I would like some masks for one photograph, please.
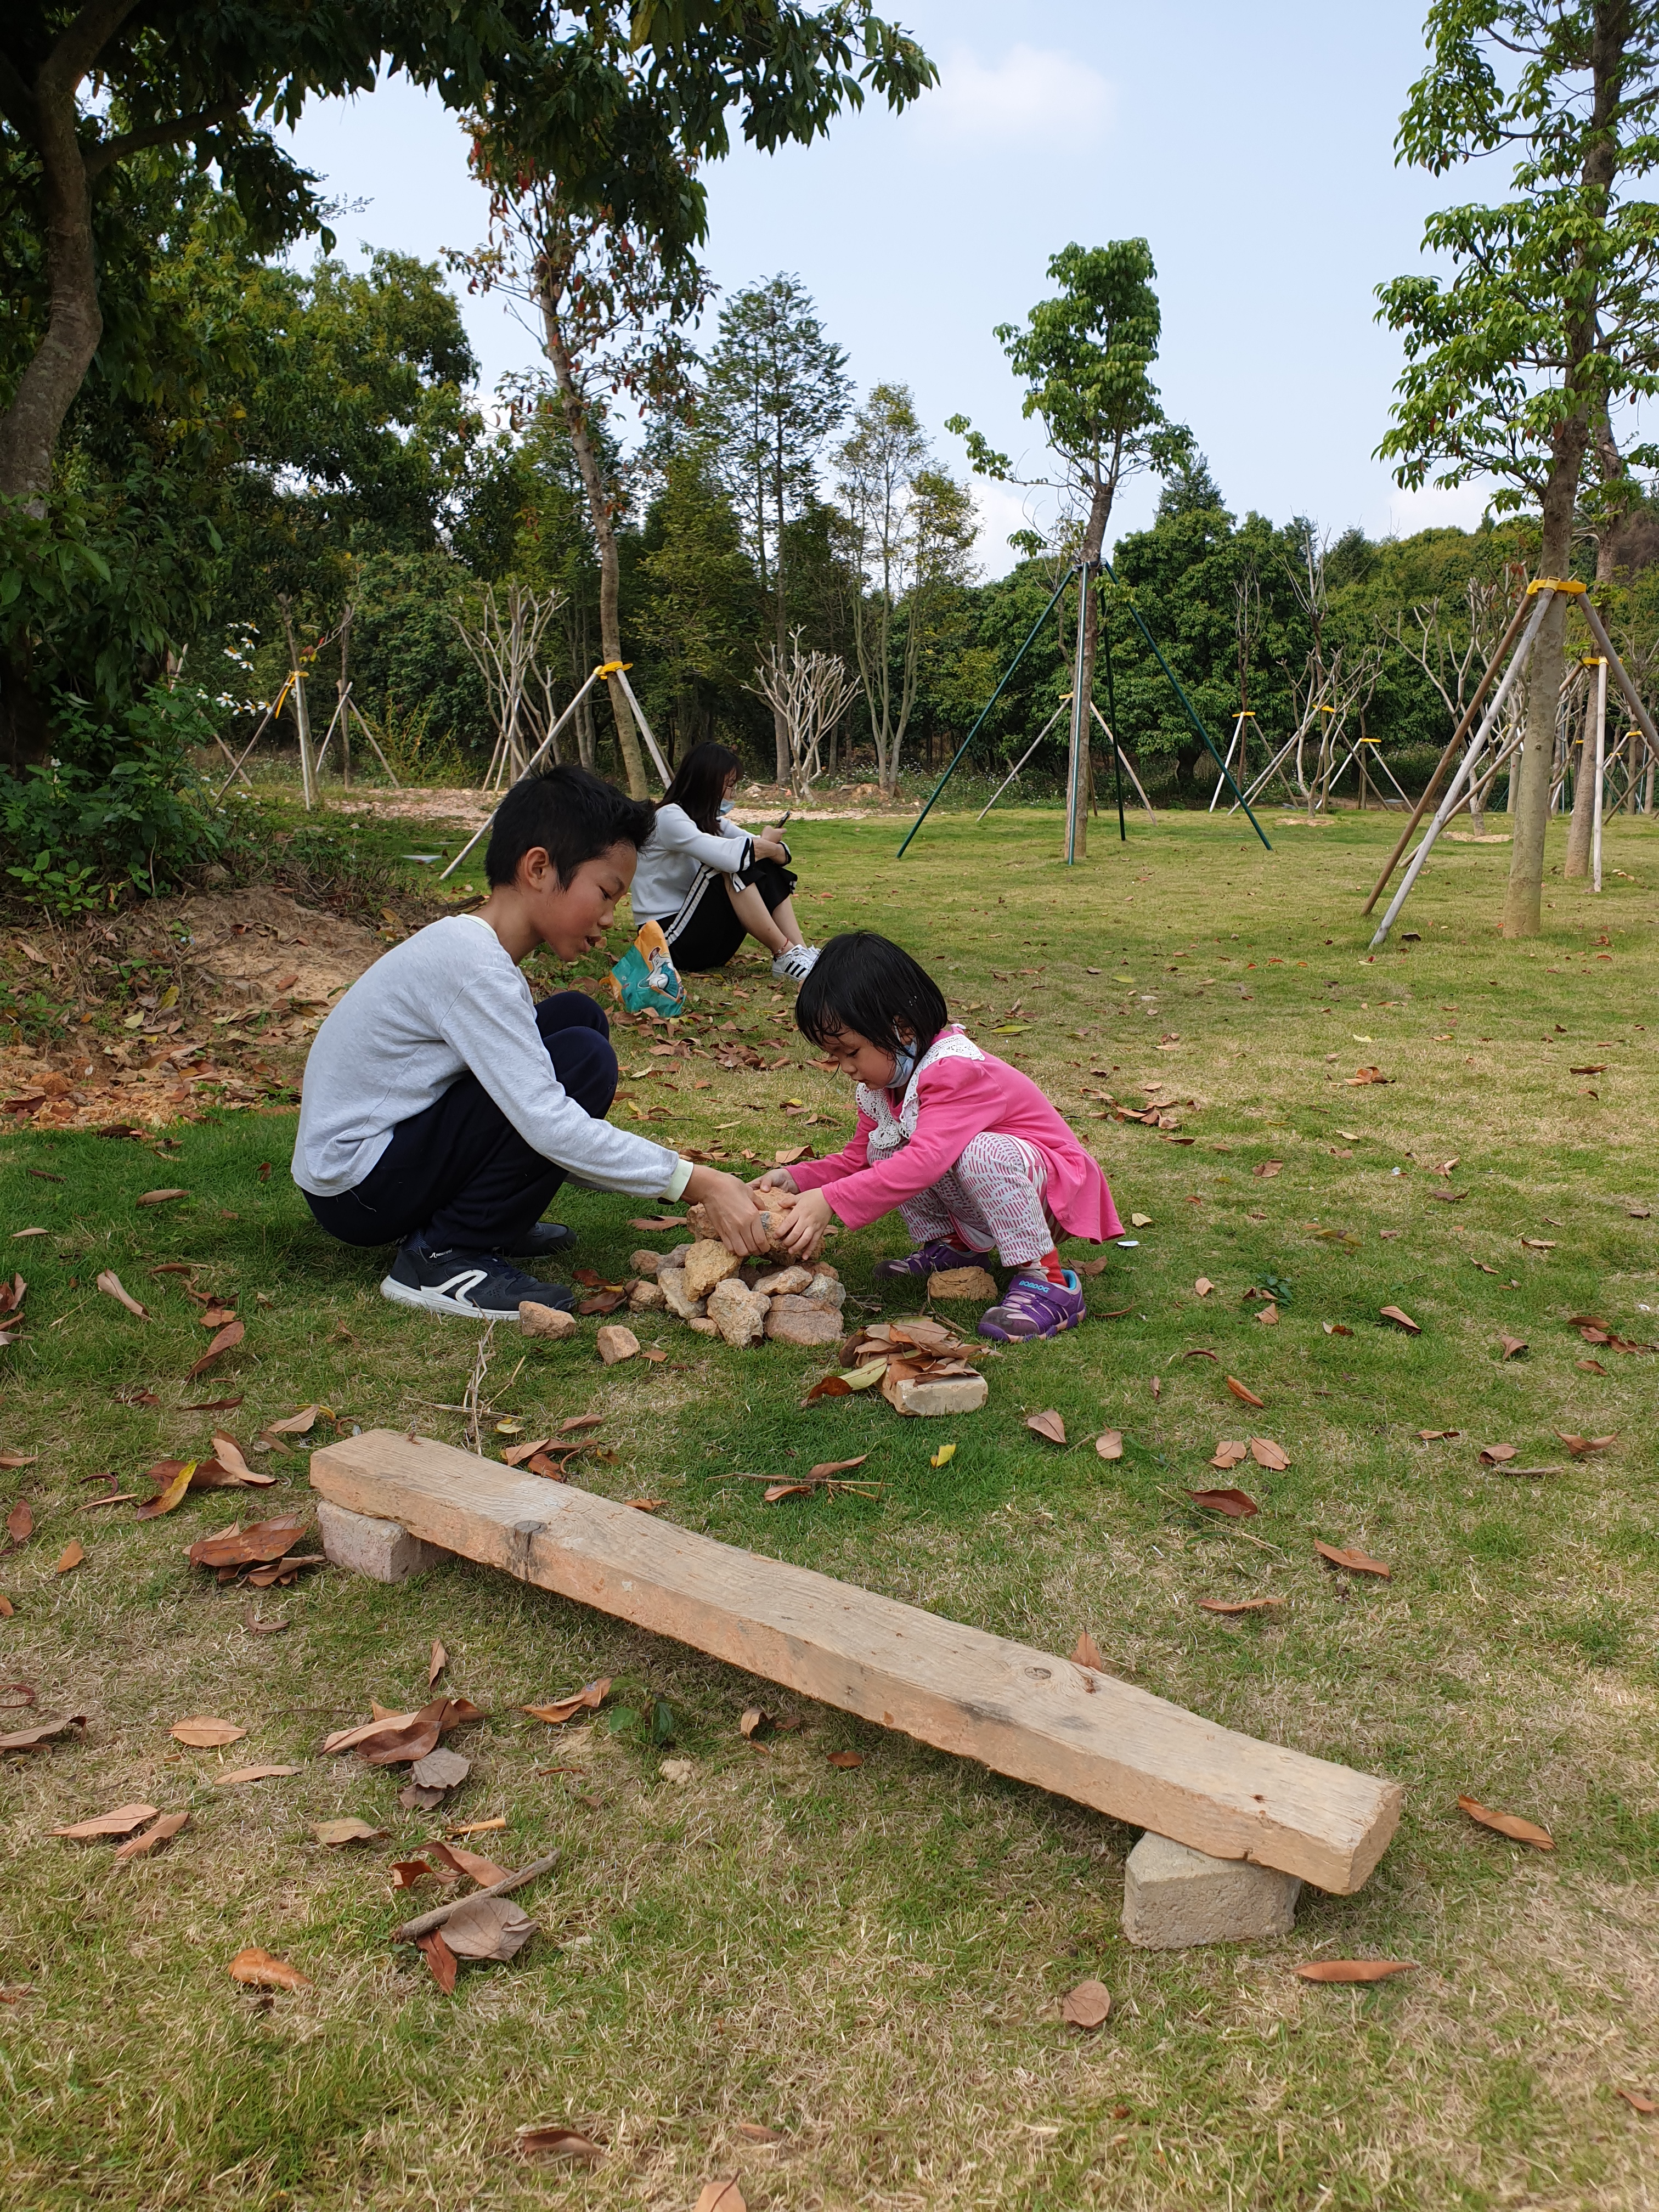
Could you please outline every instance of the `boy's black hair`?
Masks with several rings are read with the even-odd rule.
[[[563,763],[519,780],[506,794],[495,818],[487,848],[485,872],[492,889],[513,884],[523,855],[538,847],[546,849],[561,886],[568,884],[583,862],[596,859],[618,842],[641,848],[651,836],[656,815],[650,801],[632,799],[585,768]]]
[[[794,1009],[799,1030],[812,1042],[827,1050],[842,1031],[855,1031],[881,1049],[896,1053],[903,1043],[898,1033],[899,1024],[912,1031],[918,1056],[929,1047],[950,1018],[945,999],[933,981],[912,957],[890,940],[873,932],[858,931],[836,935],[822,949],[817,962],[799,988]]]
[[[660,804],[679,805],[703,833],[717,833],[726,777],[741,765],[737,753],[714,740],[705,740],[692,747],[678,766]]]

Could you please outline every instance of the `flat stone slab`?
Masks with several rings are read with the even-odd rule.
[[[1291,1931],[1301,1882],[1296,1876],[1247,1861],[1216,1857],[1148,1831],[1131,1851],[1126,1867],[1123,1923],[1126,1938],[1139,1948],[1163,1949],[1281,1936]]]
[[[397,1522],[362,1514],[325,1500],[319,1500],[316,1510],[325,1553],[330,1563],[343,1570],[359,1572],[383,1583],[400,1583],[416,1573],[424,1571],[450,1555],[441,1548],[412,1535]]]

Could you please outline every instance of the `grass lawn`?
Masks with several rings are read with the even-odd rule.
[[[142,1470],[321,1401],[343,1425],[398,1425],[456,1443],[477,1334],[382,1302],[379,1260],[326,1243],[286,1176],[292,1114],[255,1108],[179,1126],[177,1148],[9,1128],[0,1226],[31,1288],[0,1389],[0,1447],[40,1455],[0,1481],[33,1506],[34,1534],[0,1563],[0,1672],[39,1694],[4,1724],[84,1713],[85,1735],[1,1759],[7,1802],[0,2018],[9,2119],[2,2202],[21,2208],[693,2206],[706,2179],[737,2173],[751,2207],[1328,2208],[1653,2205],[1656,2128],[1615,2092],[1659,2093],[1658,1524],[1651,1354],[1587,1346],[1568,1319],[1593,1313],[1627,1341],[1659,1340],[1656,843],[1646,825],[1610,824],[1604,896],[1550,877],[1544,938],[1515,947],[1496,934],[1509,848],[1443,845],[1404,916],[1414,936],[1367,961],[1359,906],[1397,826],[1376,816],[1277,830],[1271,855],[1228,823],[1176,816],[1064,872],[1055,813],[933,820],[902,864],[890,822],[805,823],[795,847],[813,933],[873,921],[925,959],[979,1036],[1030,1069],[1087,1134],[1139,1238],[1089,1285],[1097,1317],[1073,1337],[993,1358],[988,1407],[960,1422],[906,1422],[866,1396],[801,1406],[821,1358],[773,1346],[738,1354],[646,1316],[669,1361],[602,1370],[592,1343],[495,1345],[491,1402],[527,1425],[604,1414],[573,1479],[720,1537],[1061,1652],[1087,1627],[1113,1671],[1231,1726],[1401,1780],[1407,1811],[1395,1844],[1357,1897],[1304,1896],[1291,1938],[1163,1955],[1130,1950],[1118,1924],[1128,1829],[825,1710],[755,1746],[736,1727],[757,1684],[679,1648],[459,1562],[393,1590],[314,1569],[295,1591],[222,1589],[182,1557],[195,1537],[307,1502],[303,1448],[256,1498],[194,1493],[164,1519],[85,1507],[105,1469],[143,1494]],[[722,1073],[710,1058],[626,1082],[619,1115],[743,1163],[851,1128],[848,1093],[811,1066],[762,965],[694,984],[697,1014],[793,1047],[787,1070]],[[452,1997],[388,1934],[408,1911],[386,1869],[434,1836],[500,1814],[473,1845],[509,1866],[556,1850],[559,1870],[524,1897],[543,1930],[511,1966],[465,1966]],[[424,1701],[432,1639],[486,1719],[455,1737],[473,1772],[439,1814],[400,1809],[401,1774],[319,1753],[326,1731]],[[191,1815],[167,1849],[127,1865],[50,1830],[134,1799]],[[520,1709],[604,1674],[627,1710],[671,1709],[672,1746],[598,1722],[556,1732]],[[616,1280],[636,1244],[635,1203],[572,1194],[581,1261]],[[763,1504],[753,1481],[865,1451],[880,1494]],[[174,1262],[240,1305],[246,1340],[191,1385],[180,1379],[207,1341]],[[530,2166],[514,2148],[527,2123],[568,2124],[606,2146],[597,2166]],[[1417,1971],[1366,1990],[1304,1984],[1298,1961],[1364,1955],[1416,1960]],[[291,1960],[312,1985],[264,2002],[225,1972],[248,1944]],[[1459,1813],[1460,1791],[1546,1825],[1553,1854],[1510,1843]],[[1289,1471],[1210,1471],[1217,1440],[1259,1433],[1283,1446]],[[834,1247],[854,1297],[901,1238],[896,1221]],[[1057,1999],[1085,1975],[1112,1990],[1112,2018],[1093,2036],[1060,2024]],[[1242,1528],[1186,1502],[1206,1484],[1240,1484],[1262,1509]],[[248,1731],[226,1751],[183,1749],[168,1729],[204,1713]],[[310,1824],[350,1814],[389,1832],[359,1850],[325,1850]],[[1387,1561],[1391,1580],[1331,1572],[1316,1538]],[[1117,1121],[1100,1094],[1140,1105],[1156,1085],[1178,1128]],[[106,1267],[152,1310],[143,1322],[94,1287]],[[1258,1595],[1282,1609],[1218,1619],[1198,1601]],[[1547,1475],[1516,1480],[1479,1462],[1497,1443]],[[236,1789],[215,1777],[256,1761],[299,1771]],[[1061,1452],[1023,1425],[1053,1407],[1073,1442]],[[1267,1401],[1252,1413],[1224,1391],[1230,1372]],[[1377,1319],[1394,1303],[1422,1325],[1413,1339]],[[1617,1442],[1574,1460],[1557,1432]],[[176,1183],[187,1199],[139,1210],[141,1192]],[[1108,1425],[1125,1433],[1117,1463],[1090,1448]],[[229,1413],[173,1409],[244,1393]]]

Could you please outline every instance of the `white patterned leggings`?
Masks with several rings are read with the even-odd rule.
[[[950,1238],[979,1254],[995,1249],[1006,1267],[1029,1267],[1054,1246],[1058,1229],[1045,1206],[1046,1164],[1036,1149],[1022,1139],[993,1132],[972,1138],[951,1170],[899,1208],[905,1225],[918,1247],[934,1238]]]

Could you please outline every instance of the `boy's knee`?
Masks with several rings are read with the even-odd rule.
[[[618,1058],[607,1034],[596,1030],[582,1030],[561,1035],[554,1058],[555,1070],[566,1091],[585,1111],[599,1119],[606,1114],[614,1098],[619,1076]]]
[[[537,1023],[544,1042],[562,1031],[590,1030],[602,1038],[610,1036],[609,1018],[601,1006],[585,992],[569,990],[556,993],[537,1004],[535,1011]]]

